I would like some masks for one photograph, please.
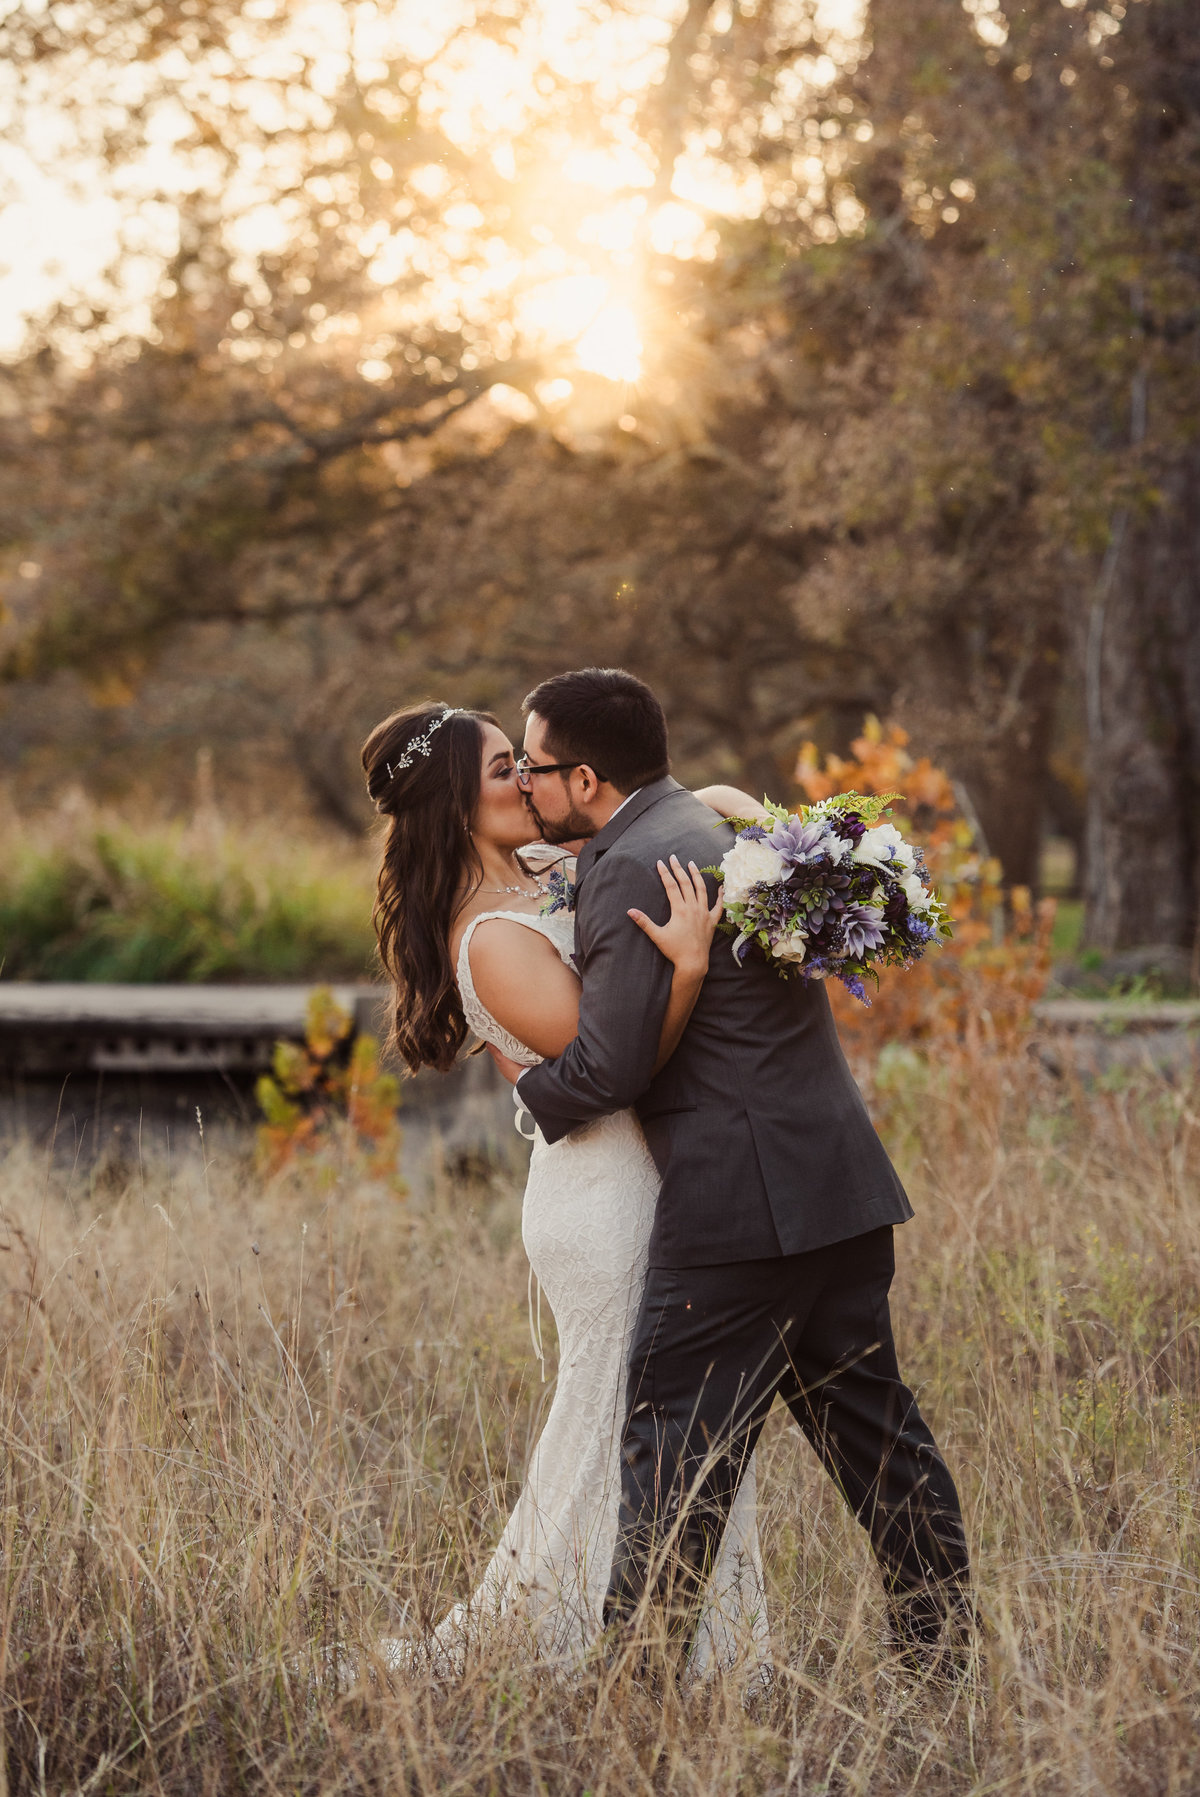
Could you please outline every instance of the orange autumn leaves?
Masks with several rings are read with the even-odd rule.
[[[869,715],[851,747],[852,759],[829,754],[822,763],[812,742],[802,745],[794,776],[810,803],[850,789],[868,793],[903,792],[904,800],[893,808],[898,828],[924,850],[931,881],[947,905],[954,924],[954,938],[908,970],[884,978],[870,1010],[865,1012],[831,983],[831,996],[843,1034],[856,1045],[952,1036],[969,1047],[1010,1046],[1028,1027],[1031,1008],[1044,989],[1048,976],[1054,903],[1046,899],[1035,905],[1027,887],[1003,889],[1000,863],[984,854],[952,778],[927,757],[913,757],[906,731]]]
[[[268,1172],[277,1172],[301,1155],[345,1162],[392,1185],[399,1194],[404,1188],[397,1171],[401,1133],[397,1119],[400,1096],[398,1078],[381,1069],[379,1043],[367,1034],[351,1038],[352,1020],[326,987],[315,989],[308,1002],[304,1043],[279,1041],[274,1049],[272,1074],[260,1077],[255,1092],[265,1120],[258,1128],[259,1157]]]

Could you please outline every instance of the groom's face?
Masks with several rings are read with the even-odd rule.
[[[591,838],[603,822],[589,814],[589,801],[597,797],[597,784],[588,769],[572,769],[531,775],[525,801],[545,843],[555,844]],[[545,742],[545,726],[535,713],[530,713],[524,736],[524,753],[532,766],[556,763],[562,758]]]

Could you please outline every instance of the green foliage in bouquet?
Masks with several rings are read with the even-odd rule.
[[[763,806],[777,823],[786,823],[791,816],[798,816],[805,822],[815,815],[832,811],[856,813],[867,828],[874,827],[882,817],[888,814],[894,803],[903,802],[903,795],[898,792],[868,794],[849,791],[834,794],[817,805],[799,805],[791,807],[775,802],[764,796]],[[761,818],[731,816],[726,820],[735,830],[740,831],[762,822]],[[716,868],[704,871],[720,872]]]
[[[842,813],[851,812],[857,814],[867,828],[873,828],[890,810],[894,803],[903,802],[903,793],[893,791],[876,794],[866,794],[854,791],[833,794],[818,805],[802,805],[799,809],[799,815],[806,821],[816,814],[833,811]],[[784,816],[788,815],[785,808],[779,807]]]

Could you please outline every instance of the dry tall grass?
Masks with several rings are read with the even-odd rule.
[[[930,1062],[895,1049],[877,1069],[875,1103],[920,1213],[900,1234],[896,1316],[903,1359],[959,1477],[977,1562],[987,1647],[978,1678],[954,1695],[926,1689],[887,1660],[877,1585],[860,1535],[796,1434],[773,1416],[759,1474],[779,1673],[774,1692],[746,1707],[722,1686],[661,1702],[601,1668],[567,1680],[485,1651],[460,1682],[413,1674],[339,1693],[323,1672],[333,1652],[438,1613],[468,1589],[513,1497],[547,1397],[529,1355],[515,1182],[442,1189],[419,1214],[342,1168],[289,1173],[265,1188],[230,1154],[169,1168],[111,1168],[88,1184],[49,1172],[31,1153],[11,1156],[2,1176],[3,1588],[0,1705],[11,1792],[625,1792],[1113,1793],[1193,1791],[1200,1776],[1200,1477],[1197,1466],[1200,1095],[1144,1075],[1109,1090],[1053,1081],[1025,1060]]]

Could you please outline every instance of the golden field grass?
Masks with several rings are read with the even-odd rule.
[[[864,1540],[798,1435],[773,1415],[760,1456],[760,1494],[778,1673],[772,1692],[748,1704],[724,1684],[660,1701],[603,1665],[567,1679],[485,1647],[460,1680],[413,1673],[340,1692],[325,1670],[338,1651],[438,1616],[489,1555],[548,1401],[529,1350],[516,1178],[440,1182],[426,1201],[401,1201],[335,1161],[263,1181],[232,1146],[163,1166],[111,1164],[83,1177],[18,1148],[0,1172],[2,1540],[0,1711],[8,1791],[193,1793],[716,1793],[1189,1793],[1200,1783],[1200,1333],[1200,1089],[1142,1074],[1091,1088],[1012,1060],[895,1051],[877,1068],[873,1104],[919,1211],[899,1236],[895,1309],[902,1359],[960,1482],[976,1560],[985,1645],[974,1677],[955,1693],[927,1688],[887,1658],[880,1597]]]

